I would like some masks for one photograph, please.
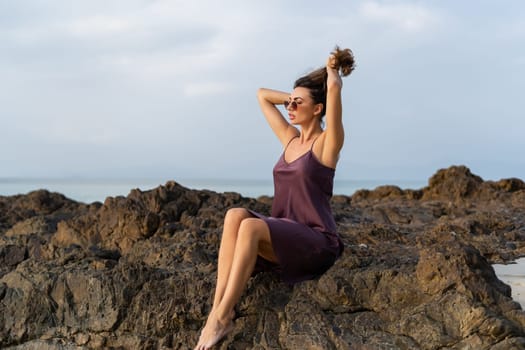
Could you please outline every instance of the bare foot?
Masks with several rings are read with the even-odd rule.
[[[234,325],[233,324],[232,318],[229,319],[224,323],[218,320],[214,312],[212,311],[209,316],[205,326],[202,331],[197,345],[194,350],[207,350],[216,344],[229,333],[233,330]],[[234,314],[233,311],[230,315]]]

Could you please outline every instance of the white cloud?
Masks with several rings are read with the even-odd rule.
[[[420,5],[398,3],[390,4],[380,3],[373,1],[367,1],[361,5],[359,10],[361,15],[366,19],[385,23],[408,32],[419,32],[423,31],[429,27],[435,25],[439,20],[438,15],[430,10]]]
[[[68,26],[69,32],[73,35],[79,36],[94,35],[105,35],[113,33],[118,33],[129,32],[135,25],[130,19],[104,15],[94,15],[94,16],[82,18],[72,21]]]
[[[230,93],[233,89],[233,84],[226,82],[222,82],[210,81],[208,82],[192,83],[185,85],[183,92],[186,97],[197,97],[215,95],[220,95]]]
[[[69,122],[62,120],[52,125],[49,125],[45,128],[46,134],[41,136],[43,139],[52,140],[58,144],[81,145],[111,145],[120,141],[121,137],[120,133],[117,131],[120,129],[113,127],[108,127],[101,121],[98,122],[101,124],[96,124],[86,118],[85,120],[78,120]],[[95,120],[101,118],[92,118]]]
[[[274,156],[266,141],[274,140],[257,106],[254,92],[258,86],[287,90],[295,78],[322,64],[335,43],[353,49],[357,60],[357,71],[345,81],[344,100],[350,138],[341,159],[340,179],[352,176],[354,168],[344,171],[344,166],[370,157],[366,150],[377,148],[372,162],[388,165],[394,154],[403,155],[408,144],[423,152],[413,160],[418,163],[436,156],[424,147],[430,140],[423,132],[426,120],[439,130],[456,119],[469,121],[468,116],[493,119],[495,107],[488,112],[485,101],[493,101],[489,106],[507,106],[498,118],[519,119],[519,97],[509,100],[520,91],[525,59],[521,43],[525,26],[517,11],[505,10],[501,19],[494,12],[494,5],[480,4],[475,14],[467,4],[451,1],[387,0],[336,1],[331,6],[318,2],[285,2],[270,0],[263,3],[229,0],[221,2],[206,0],[196,2],[177,0],[94,0],[70,5],[68,1],[23,2],[0,2],[0,13],[6,14],[0,24],[0,72],[0,121],[6,121],[10,142],[0,140],[17,151],[48,147],[33,144],[38,140],[59,145],[85,147],[87,156],[94,145],[108,146],[108,158],[113,149],[125,149],[130,155],[150,147],[152,158],[167,158],[185,168],[198,169],[198,165],[173,151],[206,134],[211,141],[217,132],[236,136],[220,147],[239,168],[229,169],[226,161],[216,156],[220,149],[204,144],[195,145],[194,156],[224,164],[225,173],[240,170],[245,146],[258,155],[252,174],[268,170],[264,164],[273,164]],[[513,80],[502,74],[485,75],[486,64],[479,59],[488,46],[493,51],[490,62],[503,69],[511,65]],[[488,133],[482,122],[456,129],[466,135]],[[401,130],[400,125],[415,136],[408,141],[399,139],[391,130]],[[499,92],[486,86],[508,86],[505,80],[516,81],[511,90]],[[215,112],[236,123],[220,122],[210,114],[209,103]],[[257,130],[249,135],[236,130]],[[486,80],[481,89],[478,76]],[[391,118],[405,111],[404,118]],[[281,151],[275,140],[275,152]]]
[[[518,65],[525,65],[525,56],[519,56],[514,58],[513,62]]]

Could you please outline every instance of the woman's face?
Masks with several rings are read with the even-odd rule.
[[[322,104],[314,104],[314,102],[310,95],[309,89],[302,87],[296,87],[292,92],[290,96],[288,101],[289,103],[286,109],[287,110],[289,119],[291,124],[300,125],[311,121],[319,111],[321,105],[322,108]]]

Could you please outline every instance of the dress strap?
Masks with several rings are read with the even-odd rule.
[[[313,147],[316,141],[320,135],[319,135],[313,140],[310,150],[311,152],[313,149]]]
[[[297,136],[292,137],[287,144],[284,149],[285,152],[291,142],[296,138],[300,137],[296,135]]]

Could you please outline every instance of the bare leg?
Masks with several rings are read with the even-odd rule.
[[[254,218],[250,218],[242,221],[239,231],[235,253],[226,290],[217,310],[217,316],[220,320],[224,320],[240,298],[249,279],[253,271],[258,253],[259,254],[271,261],[277,261],[272,248],[269,230],[265,222],[259,219]]]
[[[210,314],[214,313],[222,298],[230,272],[231,266],[233,259],[238,233],[242,220],[253,217],[245,208],[233,208],[228,210],[225,216],[221,241],[219,251],[216,287],[212,307]],[[234,317],[234,313],[232,309],[231,319]],[[206,321],[205,328],[208,325]]]
[[[213,309],[209,316],[198,343],[195,349],[200,350],[209,349],[230,332],[233,327],[232,316],[233,309],[242,294],[254,268],[258,253],[270,261],[277,261],[271,243],[270,233],[268,227],[264,221],[254,218],[247,218],[242,220],[239,227],[230,269],[225,288],[220,299]]]
[[[220,246],[218,260],[217,281],[212,310],[215,310],[222,298],[230,272],[239,230],[242,221],[247,218],[251,218],[252,216],[246,209],[240,208],[232,208],[226,213]]]

